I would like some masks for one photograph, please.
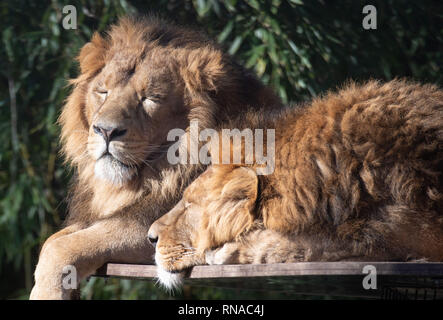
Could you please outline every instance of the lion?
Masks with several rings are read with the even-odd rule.
[[[76,297],[79,282],[92,274],[106,262],[153,263],[153,250],[146,236],[151,223],[174,206],[180,199],[184,188],[207,167],[202,164],[179,163],[171,164],[167,157],[167,151],[171,144],[167,134],[173,129],[182,129],[185,133],[181,143],[187,144],[190,121],[197,121],[200,128],[217,128],[229,123],[230,119],[250,108],[259,112],[283,107],[280,99],[250,72],[238,64],[216,44],[200,32],[178,26],[154,17],[136,18],[124,17],[104,35],[94,34],[90,42],[83,46],[78,56],[80,75],[70,82],[73,87],[60,116],[62,152],[75,172],[69,198],[69,211],[64,228],[47,239],[42,248],[35,272],[35,284],[30,295],[30,299],[70,299]],[[63,275],[66,266],[74,266],[78,282],[67,286],[63,286]]]
[[[173,209],[153,223],[147,235],[156,248],[155,258],[160,282],[168,288],[179,287],[188,268],[201,264],[233,264],[323,261],[405,261],[424,259],[431,261],[443,261],[443,91],[434,85],[422,85],[401,80],[395,80],[387,83],[372,81],[362,84],[351,83],[337,92],[330,92],[304,106],[285,109],[261,123],[264,127],[275,128],[275,171],[269,175],[258,175],[255,169],[258,164],[213,164],[185,189],[182,199]]]

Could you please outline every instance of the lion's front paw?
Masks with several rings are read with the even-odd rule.
[[[32,300],[62,300],[63,298],[63,294],[61,290],[54,290],[43,285],[37,284],[33,287],[29,299]]]
[[[234,264],[239,263],[238,258],[239,252],[239,248],[237,243],[225,243],[221,248],[210,250],[205,253],[205,260],[207,264],[211,265]]]
[[[30,300],[52,300],[71,299],[74,291],[78,285],[78,278],[76,268],[72,265],[70,260],[64,256],[62,249],[60,250],[50,242],[41,255],[34,274],[35,280],[35,285],[32,290],[30,296]]]
[[[31,292],[30,296],[30,300],[55,300],[70,299],[69,294],[67,294],[66,290],[63,290],[63,285],[62,274],[55,270],[47,269],[43,269],[40,262],[35,273],[35,284]]]

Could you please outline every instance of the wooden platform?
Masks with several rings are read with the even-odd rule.
[[[260,290],[283,291],[303,295],[342,297],[400,299],[404,298],[427,299],[443,299],[443,263],[407,263],[373,262],[309,262],[301,263],[262,264],[246,265],[226,265],[196,266],[189,271],[186,283],[191,285],[230,288],[240,288],[246,290]],[[115,277],[134,279],[154,279],[156,275],[156,265],[137,265],[108,263],[98,270],[96,276]],[[363,289],[363,278],[368,275],[362,271],[367,264],[375,267],[377,278],[377,289]]]

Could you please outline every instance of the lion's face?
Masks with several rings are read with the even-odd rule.
[[[192,266],[205,263],[205,256],[208,251],[219,247],[228,242],[233,241],[251,227],[255,219],[254,212],[255,202],[257,198],[258,181],[255,171],[249,168],[226,165],[214,165],[208,169],[185,190],[182,200],[169,212],[156,221],[149,229],[148,236],[152,242],[156,244],[155,260],[158,267],[160,280],[166,287],[174,287],[183,275],[182,271]]]
[[[122,187],[137,188],[143,183],[128,183],[132,181],[143,182],[146,178],[157,177],[160,171],[171,165],[165,160],[168,148],[173,142],[166,139],[171,129],[187,130],[191,121],[196,120],[201,128],[206,127],[210,128],[233,110],[222,109],[221,100],[225,106],[247,105],[240,90],[244,85],[240,83],[246,79],[241,69],[232,64],[223,52],[200,34],[156,21],[122,19],[106,36],[95,34],[79,53],[80,76],[70,82],[75,86],[60,116],[63,150],[67,159],[79,169],[79,177],[85,184]],[[252,77],[250,83],[255,83]]]
[[[104,67],[89,85],[86,97],[86,107],[89,126],[87,144],[87,154],[94,162],[95,176],[116,184],[124,184],[138,174],[139,170],[165,153],[168,146],[166,138],[169,130],[176,128],[186,128],[187,124],[188,111],[183,100],[183,85],[174,79],[166,61],[147,59],[137,63],[136,58],[132,53],[123,51],[115,55]]]
[[[93,212],[101,214],[108,206],[109,199],[115,199],[114,206],[119,208],[132,202],[145,191],[154,189],[164,195],[181,190],[178,180],[180,169],[190,179],[194,167],[183,168],[167,161],[169,146],[177,142],[177,131],[185,136],[178,143],[186,143],[191,121],[197,121],[200,130],[207,128],[216,128],[249,108],[270,108],[281,107],[281,102],[272,91],[265,87],[251,74],[238,65],[215,44],[200,33],[170,24],[152,17],[140,19],[123,18],[104,35],[95,33],[90,42],[84,45],[77,59],[80,66],[80,76],[70,81],[74,88],[69,96],[60,116],[62,150],[67,161],[78,170],[77,182],[86,187],[76,190],[83,200],[91,199]],[[173,133],[175,141],[168,141],[168,134],[171,129],[179,129]],[[183,186],[188,182],[181,178]]]

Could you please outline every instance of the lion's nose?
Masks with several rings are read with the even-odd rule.
[[[99,125],[93,125],[93,129],[95,133],[101,135],[105,140],[108,143],[117,137],[122,136],[128,131],[125,129],[118,128],[114,127],[107,127]]]
[[[150,232],[148,234],[148,239],[153,246],[155,247],[157,242],[158,242],[158,237],[157,235]]]
[[[151,226],[148,231],[148,239],[151,244],[155,247],[157,242],[158,242],[158,223],[156,222],[154,222]]]

